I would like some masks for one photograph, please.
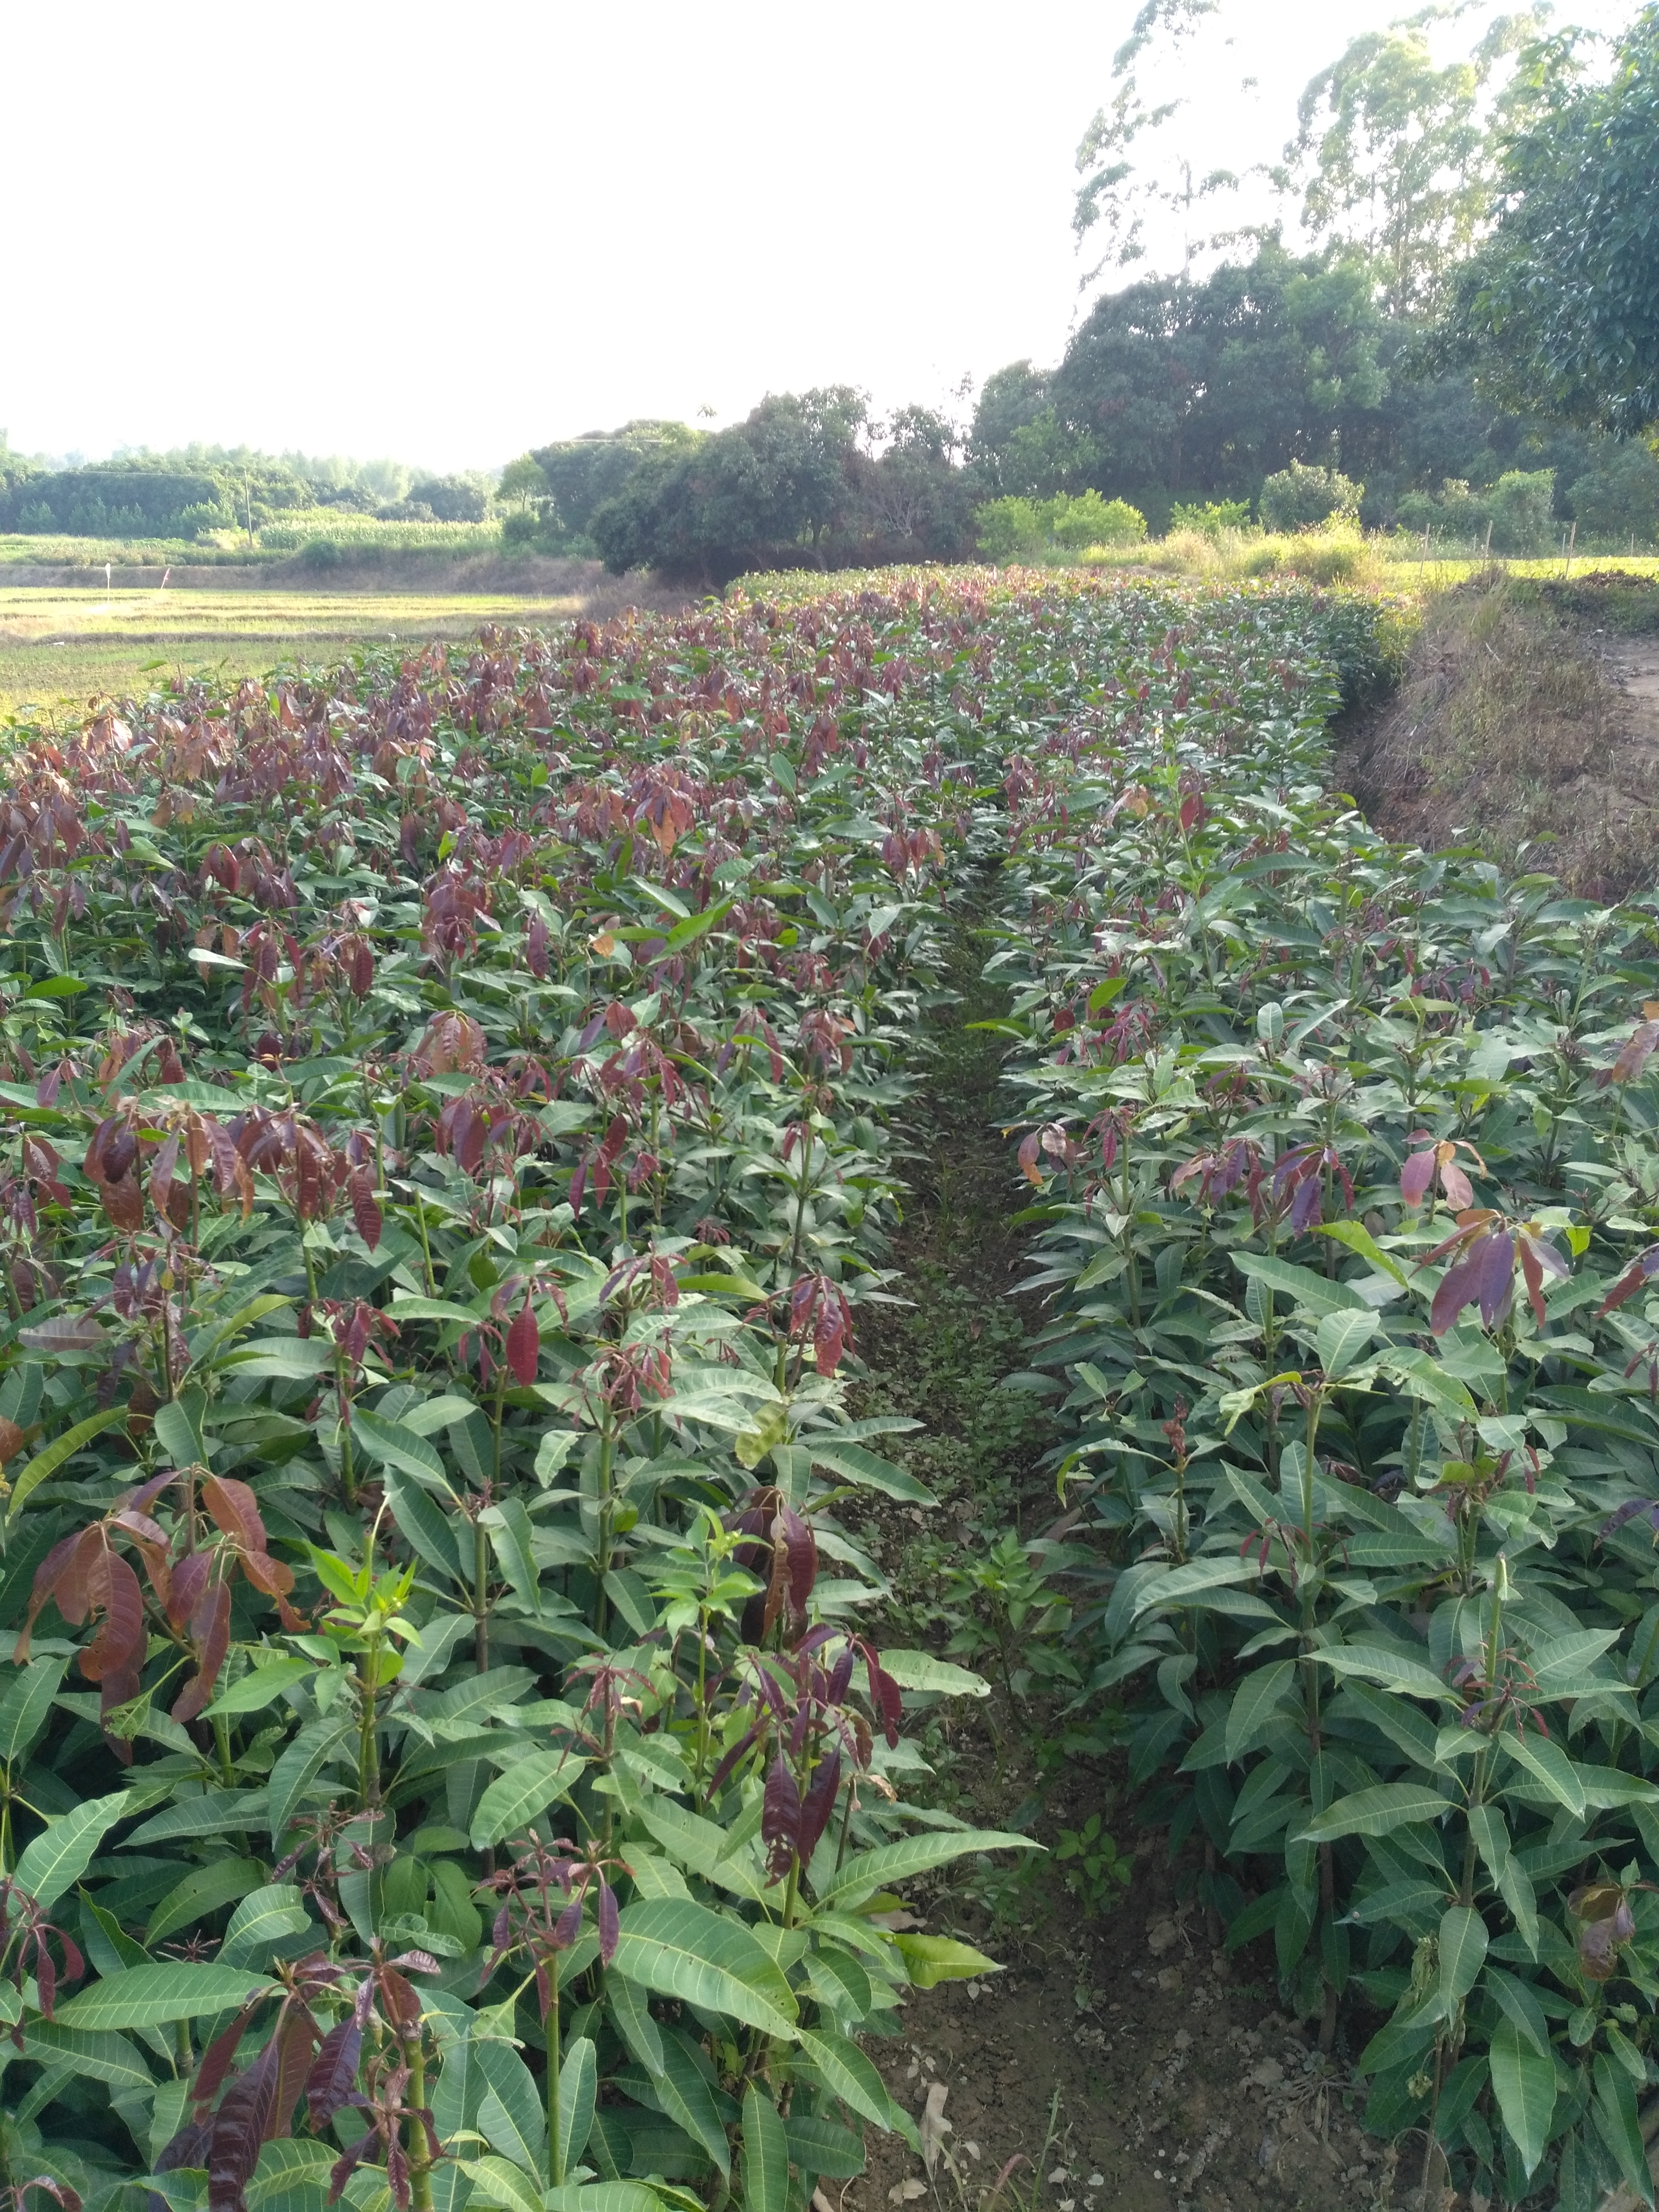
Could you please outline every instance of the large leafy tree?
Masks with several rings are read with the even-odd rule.
[[[1372,264],[1382,306],[1392,317],[1406,317],[1432,306],[1489,215],[1498,178],[1497,131],[1522,112],[1536,87],[1529,67],[1505,67],[1537,37],[1537,19],[1531,11],[1498,18],[1468,57],[1437,63],[1419,19],[1361,36],[1309,83],[1298,106],[1299,131],[1276,178],[1283,188],[1301,193],[1303,221],[1316,241],[1363,251]]]
[[[1383,329],[1366,271],[1358,262],[1295,257],[1268,240],[1248,264],[1224,264],[1202,282],[1152,279],[1099,300],[1081,327],[1053,380],[1054,404],[1060,421],[1097,448],[1091,478],[1103,492],[1134,495],[1159,488],[1177,496],[1252,496],[1265,476],[1295,459],[1323,460],[1381,400],[1387,384],[1378,362]]]
[[[1659,422],[1659,210],[1654,182],[1659,173],[1659,10],[1649,6],[1618,45],[1613,74],[1605,82],[1585,82],[1572,72],[1573,46],[1560,41],[1539,115],[1510,144],[1504,169],[1505,204],[1492,234],[1458,275],[1450,307],[1431,350],[1434,359],[1469,362],[1494,397],[1620,433],[1638,434]]]

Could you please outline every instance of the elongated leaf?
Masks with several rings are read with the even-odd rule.
[[[930,1489],[902,1468],[856,1444],[840,1443],[813,1433],[799,1440],[809,1450],[812,1462],[859,1487],[870,1488],[900,1501],[931,1508],[936,1502]]]
[[[1577,1817],[1583,1817],[1587,1808],[1586,1795],[1571,1759],[1554,1741],[1534,1735],[1522,1736],[1506,1730],[1500,1739],[1508,1754],[1532,1773],[1556,1801]]]
[[[441,1506],[406,1471],[387,1463],[383,1478],[386,1495],[399,1533],[423,1561],[450,1582],[459,1580],[459,1563],[454,1526],[447,1520]]]
[[[1458,1905],[1449,1908],[1442,1917],[1439,1933],[1439,1998],[1443,2017],[1451,2019],[1458,2005],[1466,1998],[1480,1975],[1486,1956],[1489,1936],[1482,1917],[1472,1908]]]
[[[251,1669],[213,1701],[202,1717],[208,1721],[259,1711],[274,1701],[284,1690],[316,1674],[315,1662],[299,1657],[284,1657]]]
[[[31,2021],[24,2036],[24,2055],[52,2063],[70,2060],[76,2075],[103,2081],[118,2090],[151,2089],[155,2080],[150,2069],[137,2048],[120,2034],[66,2025],[60,2017],[56,2022]]]
[[[991,1686],[982,1677],[970,1670],[920,1651],[884,1649],[880,1656],[883,1668],[902,1690],[982,1698],[989,1695]]]
[[[304,1339],[295,1336],[258,1340],[227,1354],[219,1364],[238,1377],[304,1381],[315,1379],[329,1365],[335,1353],[331,1340],[322,1335]]]
[[[566,2172],[580,2160],[587,2144],[596,2105],[598,2081],[596,2047],[592,2040],[586,2036],[572,2039],[562,2057],[559,2078],[560,2171],[555,2180],[562,2186]]]
[[[545,2112],[536,2084],[519,2053],[504,2041],[475,2034],[471,2039],[471,2059],[485,2086],[478,2107],[478,2126],[492,2147],[529,2171],[541,2172],[545,2147]]]
[[[258,1861],[230,1856],[193,1869],[156,1905],[144,1935],[147,1947],[153,1949],[167,1936],[226,1904],[239,1901],[265,1885],[266,1870]]]
[[[307,1793],[326,1765],[352,1745],[355,1732],[351,1720],[335,1713],[307,1722],[273,1765],[269,1782],[267,1811],[272,1843],[279,1846],[291,1819],[303,1806]]]
[[[1388,1784],[1361,1790],[1334,1803],[1299,1832],[1297,1840],[1316,1843],[1329,1841],[1351,1833],[1382,1837],[1401,1827],[1437,1820],[1452,1809],[1448,1801],[1432,1791],[1413,1784]]]
[[[32,1457],[15,1478],[7,1510],[7,1521],[15,1520],[31,1492],[98,1435],[125,1418],[125,1409],[118,1406],[90,1416],[70,1427]]]
[[[647,2073],[655,2075],[664,2071],[664,2047],[662,2030],[650,2014],[647,1996],[613,1966],[606,1973],[605,1988],[605,2002],[626,2049]]]
[[[794,2002],[778,1968],[744,1926],[692,1901],[662,1899],[637,1902],[623,1908],[614,1966],[635,1984],[737,2019],[785,2040],[794,2038]]]
[[[485,1848],[525,1831],[533,1818],[552,1803],[568,1796],[583,1772],[585,1762],[574,1754],[535,1750],[526,1753],[486,1788],[471,1818],[471,1839],[475,1848]]]
[[[534,1533],[523,1500],[512,1498],[483,1510],[477,1517],[487,1529],[491,1547],[501,1571],[518,1598],[538,1617],[541,1613],[539,1574],[533,1551]]]
[[[44,1656],[13,1674],[0,1700],[0,1763],[10,1765],[26,1756],[47,1720],[68,1662],[68,1656]]]
[[[1257,1580],[1260,1570],[1254,1558],[1242,1559],[1235,1553],[1199,1559],[1161,1572],[1138,1592],[1133,1607],[1132,1620],[1138,1620],[1152,1610],[1177,1605],[1211,1590]]]
[[[1376,1316],[1370,1311],[1342,1310],[1327,1314],[1321,1320],[1316,1334],[1319,1361],[1328,1378],[1338,1379],[1352,1372],[1379,1327]]]
[[[1003,1971],[1000,1966],[971,1946],[951,1938],[901,1932],[894,1936],[894,1947],[903,1959],[911,1984],[918,1988],[931,1988],[944,1981],[969,1979],[990,1976]]]
[[[1294,1305],[1316,1316],[1341,1310],[1362,1309],[1363,1304],[1357,1292],[1343,1283],[1324,1278],[1309,1268],[1266,1255],[1236,1249],[1230,1256],[1239,1271],[1291,1301]]]
[[[702,2145],[724,2176],[730,2178],[730,2148],[711,2088],[688,2046],[674,2030],[664,2030],[660,2042],[661,2066],[653,2073],[653,2085],[666,2112],[693,2140]]]
[[[141,1824],[118,1847],[126,1850],[143,1850],[159,1843],[195,1837],[250,1832],[264,1828],[267,1808],[267,1793],[264,1790],[214,1790],[179,1801]]]
[[[1006,1850],[1028,1850],[1039,1848],[1030,1838],[1001,1832],[967,1829],[923,1833],[853,1856],[817,1900],[821,1907],[843,1905],[972,1853]]]
[[[277,1986],[255,1973],[213,1964],[155,1962],[109,1976],[58,2006],[58,2021],[69,2027],[121,2031],[167,2025],[178,2021],[204,2017],[237,2008],[253,1994],[274,1990]]]
[[[1648,2165],[1634,2084],[1628,2072],[1606,2052],[1597,2054],[1593,2069],[1595,2091],[1592,2109],[1596,2130],[1616,2160],[1627,2186],[1646,2204],[1654,2204],[1654,2187]]]
[[[1250,1747],[1293,1684],[1297,1671],[1297,1662],[1279,1660],[1247,1674],[1238,1686],[1228,1712],[1224,1743],[1226,1761],[1231,1765]]]
[[[901,2132],[914,2150],[920,2150],[919,2140],[913,2122],[892,2098],[875,2066],[858,2045],[839,2033],[821,2027],[799,2032],[799,2045],[830,2093],[851,2110],[878,2126]]]
[[[1493,2033],[1488,2053],[1493,2090],[1506,2128],[1520,2152],[1528,2177],[1536,2170],[1547,2142],[1556,2096],[1556,2075],[1553,2057],[1540,2054],[1512,2019],[1505,2015]]]
[[[544,2191],[538,2179],[507,2158],[491,2152],[461,2160],[462,2169],[472,2184],[471,2202],[474,2206],[499,2208],[501,2212],[543,2212]]]
[[[1446,1683],[1425,1664],[1382,1646],[1356,1644],[1319,1649],[1311,1656],[1341,1675],[1356,1675],[1392,1692],[1432,1698],[1454,1705],[1460,1702]]]
[[[744,2212],[788,2212],[788,2147],[784,2125],[770,2095],[751,2081],[744,2094],[742,2172]]]
[[[42,1906],[50,1906],[82,1877],[106,1832],[125,1816],[130,1794],[125,1790],[91,1800],[49,1822],[44,1832],[29,1842],[18,1861],[15,1873],[18,1885]]]
[[[218,1954],[217,1963],[228,1966],[240,1966],[264,1960],[276,1945],[291,1937],[303,1935],[311,1923],[301,1889],[290,1883],[264,1886],[242,1898],[233,1914]]]

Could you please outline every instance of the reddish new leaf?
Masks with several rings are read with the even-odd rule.
[[[802,1804],[799,1849],[803,1865],[809,1865],[832,1813],[839,1790],[841,1772],[840,1753],[833,1750],[817,1766]]]
[[[349,2014],[325,2035],[311,2066],[305,2085],[311,2129],[317,2135],[327,2127],[354,2091],[362,2039],[362,2028],[354,2016]]]
[[[246,2187],[253,2172],[274,2117],[276,2099],[278,2045],[274,2036],[245,2073],[231,2084],[215,2115],[208,2156],[210,2212],[246,2212]]]
[[[526,1292],[524,1302],[510,1324],[506,1339],[507,1364],[516,1382],[523,1389],[530,1389],[537,1379],[540,1344],[538,1327],[530,1294]]]
[[[191,1618],[191,1630],[198,1654],[198,1671],[185,1685],[172,1708],[172,1718],[181,1723],[195,1719],[208,1704],[228,1650],[230,1623],[230,1594],[227,1582],[216,1578],[208,1584]]]
[[[375,1197],[373,1176],[368,1169],[360,1167],[353,1170],[348,1181],[349,1203],[355,1225],[365,1245],[372,1251],[378,1246],[383,1230],[383,1216]]]
[[[781,1750],[775,1756],[769,1770],[763,1792],[761,1837],[767,1848],[769,1876],[774,1881],[787,1875],[800,1841],[802,1807],[795,1775]]]

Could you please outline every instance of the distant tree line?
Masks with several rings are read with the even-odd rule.
[[[164,453],[140,452],[93,464],[57,467],[11,453],[0,436],[0,530],[28,533],[122,538],[190,538],[228,527],[259,528],[301,511],[325,508],[392,520],[482,521],[490,511],[494,487],[483,476],[418,476],[395,460],[359,462],[294,453],[276,457],[248,449],[194,446]]]
[[[500,486],[509,543],[599,556],[615,571],[646,567],[714,586],[754,567],[961,559],[978,550],[1005,556],[1021,526],[1003,502],[1028,501],[1036,512],[1086,498],[1136,511],[1156,532],[1191,511],[1231,506],[1240,520],[1260,519],[1263,483],[1297,467],[1338,470],[1358,488],[1361,524],[1481,539],[1490,521],[1498,551],[1540,551],[1573,519],[1584,537],[1649,544],[1659,536],[1659,461],[1642,441],[1615,439],[1595,425],[1523,412],[1483,391],[1472,360],[1419,361],[1423,322],[1387,313],[1370,263],[1349,246],[1295,256],[1272,236],[1203,277],[1146,278],[1099,297],[1054,369],[1018,361],[988,377],[965,426],[919,406],[880,421],[848,386],[767,397],[744,421],[710,434],[673,422],[645,422],[538,449],[509,466]],[[1066,508],[1061,545],[1081,526]]]
[[[544,447],[513,464],[501,482],[508,539],[714,583],[757,565],[1013,556],[1098,526],[1103,543],[1184,522],[1309,520],[1354,509],[1361,524],[1488,542],[1499,552],[1543,551],[1566,526],[1603,544],[1659,542],[1659,463],[1648,440],[1659,417],[1659,18],[1645,9],[1597,77],[1594,43],[1578,33],[1547,35],[1541,10],[1498,14],[1464,58],[1436,58],[1426,14],[1357,39],[1309,84],[1275,183],[1313,246],[1291,252],[1277,225],[1200,233],[1239,179],[1197,170],[1181,132],[1182,46],[1218,13],[1218,0],[1146,0],[1113,65],[1114,90],[1079,148],[1076,228],[1109,281],[1054,368],[1017,361],[987,378],[968,422],[915,406],[879,421],[849,386],[767,397],[744,421],[713,434],[656,421]],[[1177,272],[1144,273],[1149,224],[1175,222],[1188,241]],[[1142,83],[1159,58],[1175,70],[1170,86]]]

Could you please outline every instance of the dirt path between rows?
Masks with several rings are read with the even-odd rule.
[[[910,1994],[896,2038],[868,2045],[890,2087],[929,2136],[930,2161],[915,2158],[897,2138],[871,2136],[869,2169],[843,2190],[826,2185],[833,2212],[878,2212],[927,2200],[940,2211],[1066,2212],[1343,2212],[1404,2202],[1407,2180],[1390,2149],[1362,2136],[1344,2046],[1329,2060],[1277,2008],[1271,1942],[1231,1957],[1192,1897],[1203,1847],[1193,1843],[1170,1860],[1167,1830],[1139,1827],[1115,1750],[1053,1698],[1013,1702],[1001,1686],[980,1705],[951,1708],[946,1738],[926,1740],[933,1783],[908,1792],[977,1825],[1019,1829],[1048,1845],[1100,1814],[1133,1871],[1111,1900],[1073,1895],[1053,1856],[1000,1875],[991,1893],[948,1882],[907,1885],[906,1900],[928,1931],[971,1941],[1005,1966],[1002,1974]],[[913,1307],[864,1310],[868,1408],[911,1413],[927,1425],[905,1455],[940,1500],[933,1515],[890,1509],[866,1527],[895,1583],[889,1640],[939,1650],[966,1601],[951,1595],[951,1577],[1011,1522],[1028,1543],[1058,1514],[1053,1477],[1040,1462],[1056,1431],[1041,1401],[998,1385],[1024,1365],[1041,1313],[1018,1292],[1024,1252],[1011,1146],[998,1126],[1000,1041],[967,1024],[1004,1012],[1006,997],[979,979],[992,943],[965,921],[951,978],[962,1000],[930,1025],[933,1057],[907,1117],[914,1146],[909,1212],[895,1257]]]

